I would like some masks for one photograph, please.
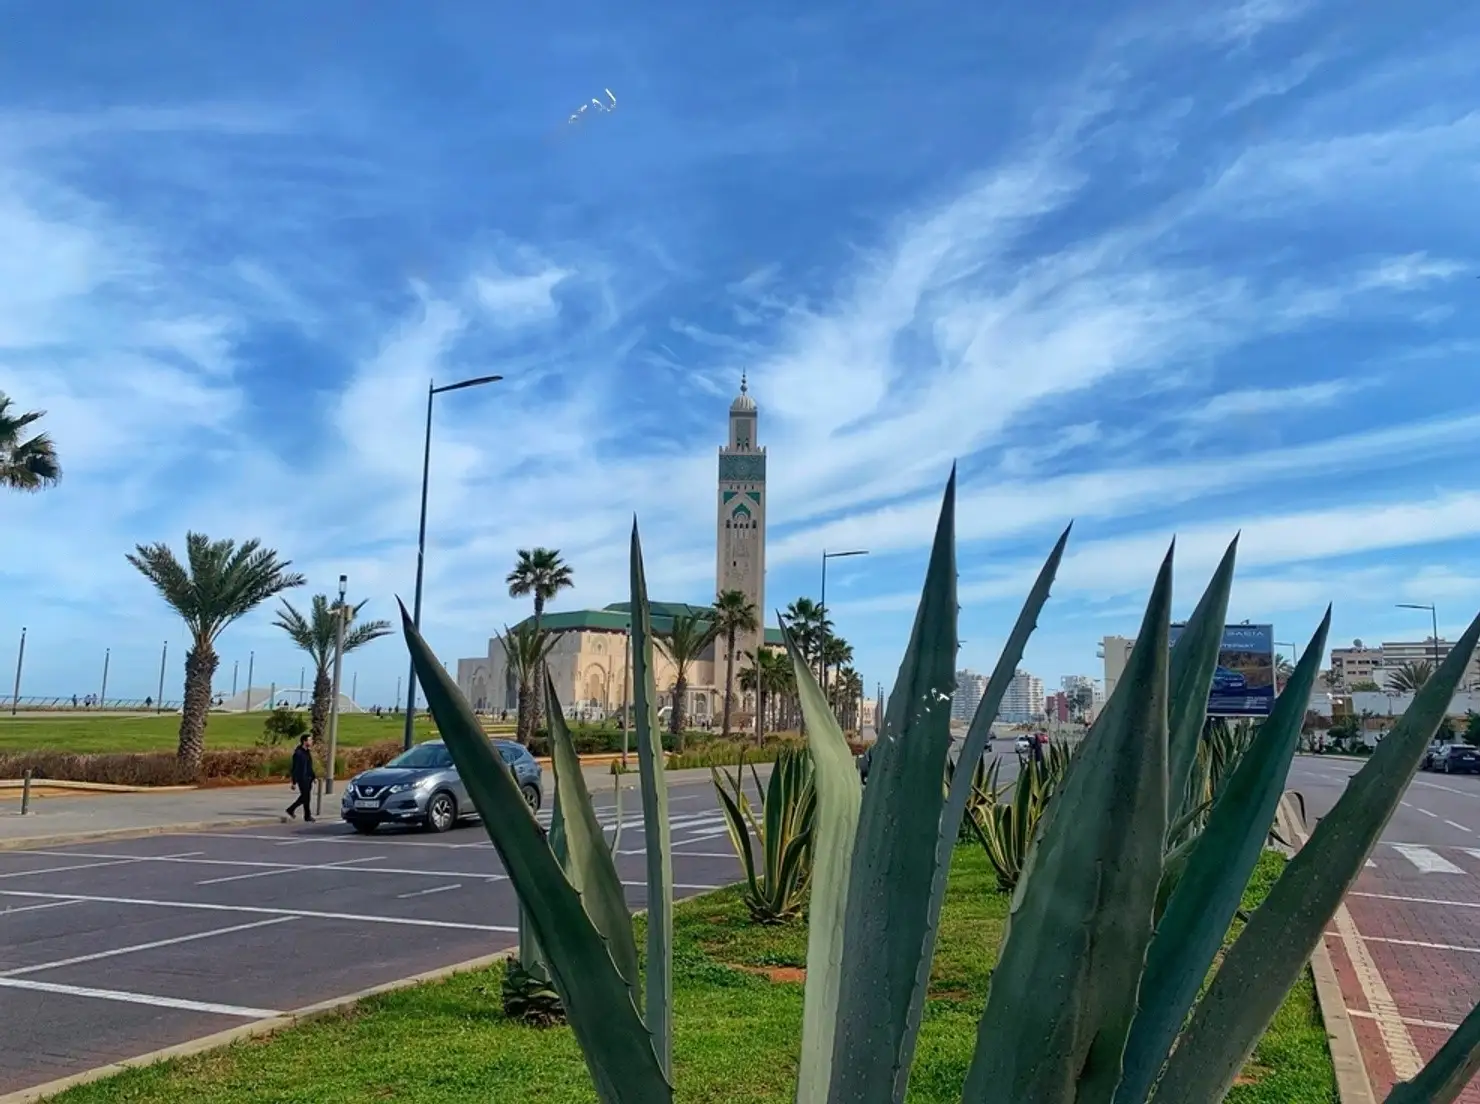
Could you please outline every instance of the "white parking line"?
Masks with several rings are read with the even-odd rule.
[[[421,877],[461,877],[491,881],[506,881],[507,875],[499,873],[430,870],[420,868],[364,867],[341,865],[339,861],[329,864],[316,864],[199,858],[172,856],[141,856],[136,861],[211,866],[242,867],[264,870],[270,874],[298,870],[313,870],[330,869],[355,873],[398,875]],[[52,854],[38,851],[25,852],[10,852],[20,854]],[[97,854],[95,858],[120,857]],[[369,861],[354,859],[342,862]]]
[[[1469,834],[1471,831],[1468,827],[1451,820],[1446,819],[1445,824],[1458,830]]]
[[[249,1019],[267,1019],[282,1015],[278,1011],[161,997],[129,992],[65,985],[20,979],[0,978],[0,988],[11,988],[145,1005],[155,1007],[239,1017]]]
[[[397,895],[397,899],[407,899],[436,894],[461,888],[461,883],[454,883],[454,884],[432,887],[422,890]]]
[[[1378,937],[1365,935],[1361,937],[1368,943],[1381,943],[1430,949],[1480,954],[1480,947],[1455,945],[1387,937]]]
[[[76,900],[67,900],[15,907],[7,906],[0,912],[0,916],[64,907],[81,903]]]
[[[1400,1022],[1405,1025],[1450,1032],[1458,1031],[1458,1025],[1437,1021],[1416,1018],[1402,1017]],[[1364,1019],[1377,1019],[1378,1017],[1372,1012],[1347,1008],[1348,1015]]]
[[[349,864],[382,860],[386,857],[382,855],[347,859],[325,864],[313,865],[284,866],[278,869],[264,870],[197,881],[196,886],[203,886],[265,877],[306,870],[331,870],[343,868]]]
[[[377,915],[366,915],[320,911],[160,900],[76,894],[57,894],[28,891],[0,890],[0,896],[55,900],[70,900],[95,903],[267,915],[432,928],[507,933],[517,933],[517,928],[513,927]]]
[[[9,978],[144,951],[290,922],[294,917],[275,917],[269,919],[113,949],[0,972],[0,978]]]
[[[1433,905],[1463,908],[1480,908],[1480,902],[1468,902],[1366,892],[1352,891],[1349,896],[1395,901],[1405,903]]]
[[[122,856],[110,856],[108,861],[98,861],[30,870],[17,871],[0,874],[0,879],[6,879],[123,865],[145,861],[144,857]],[[95,856],[78,853],[66,853],[35,851],[13,851],[18,854],[53,855],[57,856],[69,854],[73,857],[90,858],[103,858],[103,856]],[[202,855],[205,852],[193,851],[173,854],[157,858],[184,858]]]

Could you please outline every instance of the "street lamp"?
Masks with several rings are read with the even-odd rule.
[[[1297,644],[1293,642],[1286,642],[1274,641],[1275,648],[1285,647],[1289,647],[1291,651],[1292,671],[1294,666],[1298,661]],[[1276,691],[1280,690],[1278,675],[1278,663],[1276,660],[1276,668],[1274,675],[1276,686]]]
[[[489,375],[439,387],[429,381],[425,433],[423,475],[421,493],[416,575],[413,608],[413,625],[419,632],[422,602],[432,426],[434,399],[438,394],[489,384],[503,379],[502,375]],[[409,666],[406,708],[403,739],[403,748],[409,750],[413,742],[413,725],[416,695],[416,676],[414,659]]]
[[[820,615],[821,625],[825,633],[827,621],[826,591],[827,564],[830,559],[860,556],[869,554],[868,550],[853,550],[837,552],[827,552],[825,549],[822,553],[822,567],[821,578]],[[825,667],[821,652],[822,643],[820,639],[819,644],[819,679],[825,681]]]
[[[1439,649],[1439,639],[1437,629],[1437,617],[1435,604],[1428,604],[1397,603],[1395,608],[1400,608],[1420,610],[1426,610],[1430,612],[1433,631],[1432,639],[1434,655],[1433,662],[1435,672],[1440,664]]]
[[[342,573],[339,577],[338,603],[335,607],[336,619],[336,634],[330,710],[328,722],[328,746],[325,782],[319,796],[319,807],[322,812],[322,798],[324,794],[333,794],[338,721],[339,717],[344,640],[346,623],[349,617],[349,608],[346,601],[347,576]]]

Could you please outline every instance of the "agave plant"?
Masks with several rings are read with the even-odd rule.
[[[1030,758],[1022,765],[1015,783],[998,784],[1002,761],[999,757],[986,772],[984,783],[980,787],[973,779],[972,792],[963,821],[981,844],[996,872],[999,889],[1010,892],[1015,889],[1022,874],[1040,820],[1055,790],[1067,773],[1071,755],[1066,746],[1055,743],[1042,761]],[[1011,791],[1010,800],[1003,799]]]
[[[1222,1100],[1306,962],[1399,802],[1480,638],[1478,617],[1293,859],[1208,979],[1275,816],[1328,633],[1329,610],[1268,717],[1212,805],[1157,922],[1175,796],[1188,791],[1234,572],[1232,545],[1174,648],[1168,648],[1173,557],[1164,559],[1124,674],[1037,824],[961,1092],[967,1104],[1210,1104]],[[922,1015],[950,859],[970,794],[971,773],[959,770],[944,788],[957,641],[953,473],[938,522],[920,604],[863,792],[850,752],[807,658],[786,634],[814,767],[813,869],[797,1104],[899,1104],[905,1097]],[[639,990],[630,918],[568,737],[552,728],[558,797],[566,817],[570,861],[563,869],[452,681],[403,612],[408,645],[435,717],[547,957],[552,978],[603,1104],[663,1104],[673,1099],[671,989],[672,882],[664,781],[653,706],[651,636],[639,541],[634,528],[632,547],[633,637],[648,876],[646,999]],[[959,754],[966,763],[981,757],[998,708],[1045,602],[1069,534],[1054,547],[1008,639]],[[1477,1008],[1416,1079],[1395,1088],[1388,1104],[1452,1104],[1480,1060],[1480,1015]]]
[[[786,922],[800,914],[812,872],[811,846],[816,806],[811,755],[803,748],[786,747],[779,753],[764,790],[752,764],[751,773],[762,808],[758,818],[744,788],[744,754],[733,777],[718,767],[711,767],[713,782],[721,801],[730,838],[743,866],[745,878],[744,899],[753,920],[768,924]],[[761,854],[759,869],[752,848],[752,836],[759,842]]]

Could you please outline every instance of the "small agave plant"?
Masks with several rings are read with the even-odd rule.
[[[1172,553],[1160,567],[1127,670],[1036,824],[962,1090],[965,1104],[1209,1104],[1222,1101],[1355,879],[1415,772],[1480,636],[1478,617],[1298,853],[1207,980],[1272,825],[1327,637],[1329,610],[1279,699],[1208,810],[1168,892],[1165,867],[1196,760],[1233,574],[1236,547],[1231,545],[1175,647],[1169,647]],[[863,792],[846,741],[795,641],[787,639],[807,727],[816,800],[806,985],[796,1104],[902,1104],[917,1042],[950,860],[971,791],[971,771],[946,778],[957,633],[954,472],[945,495],[918,611]],[[650,618],[639,538],[634,524],[631,563],[635,697],[646,844],[648,906],[646,992],[641,991],[631,916],[557,707],[550,710],[556,782],[567,853],[562,867],[451,679],[407,619],[406,636],[428,703],[518,894],[603,1104],[665,1104],[672,1099],[672,880],[662,755],[655,716]],[[1046,600],[1069,535],[1066,530],[1047,559],[1003,650],[959,754],[974,763]],[[1476,1009],[1416,1079],[1395,1087],[1388,1104],[1452,1104],[1480,1063],[1480,1014]]]

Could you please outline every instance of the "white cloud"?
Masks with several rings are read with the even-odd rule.
[[[556,287],[569,278],[572,273],[560,268],[550,267],[536,273],[524,275],[510,275],[497,270],[474,278],[474,287],[478,298],[497,325],[512,328],[522,327],[554,318],[559,313],[559,304],[554,294]]]
[[[1352,392],[1373,385],[1369,380],[1335,380],[1287,388],[1251,389],[1224,392],[1214,396],[1203,406],[1183,415],[1187,420],[1207,424],[1218,424],[1228,419],[1276,414],[1304,413],[1314,408],[1332,405]]]

